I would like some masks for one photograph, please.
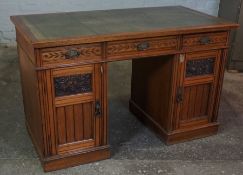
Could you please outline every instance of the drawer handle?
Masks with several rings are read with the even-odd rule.
[[[137,46],[137,50],[139,51],[143,51],[148,49],[150,46],[151,45],[147,42],[142,42],[144,43],[139,43]]]
[[[211,43],[211,39],[208,37],[202,37],[199,41],[199,43],[204,45],[209,44]]]
[[[71,49],[72,50],[67,51],[65,55],[65,59],[72,59],[79,56],[81,53],[79,51]]]

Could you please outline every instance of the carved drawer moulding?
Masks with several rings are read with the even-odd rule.
[[[54,78],[55,96],[57,97],[71,95],[82,93],[85,93],[92,92],[92,74],[90,73],[85,73],[87,74],[82,74],[72,75],[57,77]]]

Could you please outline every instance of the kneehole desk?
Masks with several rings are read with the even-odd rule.
[[[173,7],[156,7],[114,10],[58,13],[31,15],[12,16],[11,19],[15,25],[20,66],[22,89],[27,128],[45,171],[50,171],[104,159],[111,157],[108,140],[107,69],[107,62],[132,59],[132,76],[130,105],[130,111],[146,125],[153,129],[168,145],[197,138],[205,137],[217,133],[218,125],[217,118],[227,52],[229,47],[229,34],[231,29],[237,28],[239,25],[180,6]]]

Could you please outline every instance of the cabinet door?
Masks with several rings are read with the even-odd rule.
[[[184,73],[181,77],[180,87],[178,86],[176,99],[179,106],[179,112],[178,116],[179,118],[178,122],[177,127],[182,128],[194,126],[207,124],[207,123],[211,122],[213,113],[213,107],[215,99],[216,91],[216,85],[218,74],[218,70],[220,59],[220,55],[221,51],[216,50],[214,51],[200,52],[190,53],[186,54],[184,58],[182,54],[182,58],[181,63],[182,69]]]
[[[100,142],[100,132],[102,113],[102,105],[103,107],[101,96],[101,78],[100,63],[95,65],[91,65],[85,66],[54,69],[52,73],[53,88],[55,112],[55,129],[56,133],[57,153],[59,154],[63,154],[67,152],[80,150],[85,149],[96,146],[99,146]]]

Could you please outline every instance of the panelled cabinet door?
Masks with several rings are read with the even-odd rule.
[[[99,145],[100,119],[102,116],[102,106],[103,106],[101,98],[101,78],[100,67],[99,63],[95,65],[81,66],[79,67],[54,69],[52,72],[52,78],[54,99],[55,113],[55,129],[56,133],[57,153],[59,154],[63,154],[67,152],[80,150],[89,148],[94,147]]]
[[[213,107],[215,99],[216,84],[218,75],[218,70],[220,58],[221,51],[215,50],[216,51],[201,52],[189,53],[185,55],[183,63],[181,65],[184,72],[181,83],[177,90],[177,94],[176,99],[179,104],[179,109],[180,107],[179,113],[178,128],[184,128],[192,126],[197,126],[209,123],[211,121],[213,112]]]

